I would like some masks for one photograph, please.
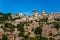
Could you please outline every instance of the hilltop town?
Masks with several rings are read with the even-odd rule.
[[[56,12],[48,13],[48,14],[43,10],[39,13],[35,11],[37,10],[32,10],[32,14],[34,15],[30,16],[25,16],[25,15],[21,13],[15,14],[7,13],[9,14],[5,14],[1,12],[0,13],[0,40],[60,40],[60,12]]]

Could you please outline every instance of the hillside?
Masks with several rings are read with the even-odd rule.
[[[33,15],[31,16],[26,16],[21,13],[15,14],[9,13],[5,14],[1,12],[0,13],[0,39],[3,40],[15,40],[13,39],[18,40],[60,40],[60,13],[59,12],[55,12],[48,14],[47,15],[45,11],[41,11],[41,13],[38,13],[34,10],[32,11]],[[5,39],[5,37],[6,37],[6,38]]]

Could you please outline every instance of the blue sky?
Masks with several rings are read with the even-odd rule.
[[[21,12],[23,12],[23,14],[30,15],[32,14],[32,9],[36,9],[37,12],[41,12],[41,10],[45,10],[47,13],[54,12],[60,12],[60,0],[0,0],[0,12],[7,13],[9,12],[15,14]]]

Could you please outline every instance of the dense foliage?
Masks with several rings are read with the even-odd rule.
[[[2,40],[8,40],[7,36],[3,35]]]
[[[17,28],[20,32],[24,32],[24,24],[20,23],[22,24],[17,24]]]
[[[40,37],[40,39],[38,40],[48,40],[48,38],[44,37]]]
[[[54,28],[56,28],[58,30],[60,27],[60,22],[54,22]]]
[[[57,21],[60,21],[60,18],[53,18]]]
[[[5,14],[0,12],[0,21],[4,21],[12,19],[11,14],[12,13],[9,13]]]
[[[41,34],[42,30],[42,28],[40,27],[36,27],[34,33],[38,35]]]
[[[11,32],[14,31],[15,27],[15,26],[10,23],[5,23],[4,28],[4,29],[9,28]]]

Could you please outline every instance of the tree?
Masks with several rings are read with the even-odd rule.
[[[4,15],[1,11],[0,14],[0,15]]]
[[[55,27],[58,31],[60,27],[60,22],[54,22],[54,29]]]
[[[42,30],[42,28],[40,27],[36,27],[34,33],[38,35],[41,34]]]
[[[20,32],[24,32],[24,24],[20,23],[22,24],[17,24],[17,28]]]
[[[54,38],[50,37],[49,40],[56,40]]]
[[[48,20],[47,16],[46,18],[43,18],[38,21],[39,22],[47,22]]]
[[[8,40],[7,36],[3,35],[2,40]]]
[[[27,22],[27,21],[23,23],[27,26],[29,26],[30,22]]]
[[[28,40],[29,39],[28,35],[25,35],[24,38],[24,40]]]
[[[11,33],[13,30],[14,32],[15,26],[10,23],[6,23],[4,24],[5,28],[10,28]]]
[[[55,19],[53,20],[60,21],[60,18],[53,18]]]
[[[40,37],[40,39],[38,40],[48,40],[48,38],[44,37]]]
[[[37,38],[35,37],[31,37],[30,40],[37,40]]]
[[[0,21],[4,21],[5,20],[3,16],[4,16],[4,13],[0,12]]]
[[[19,37],[24,37],[24,33],[22,32],[20,32],[19,35]]]
[[[0,17],[0,21],[4,21],[5,20],[4,17]]]

